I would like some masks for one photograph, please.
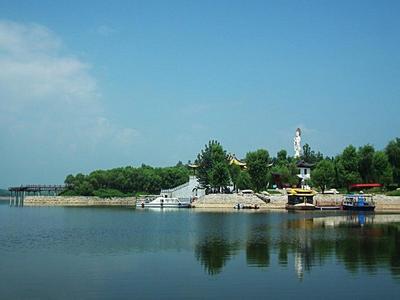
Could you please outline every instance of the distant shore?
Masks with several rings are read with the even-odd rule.
[[[243,196],[236,194],[210,194],[200,198],[193,202],[193,207],[201,209],[233,209],[234,206],[239,203],[246,205],[256,205],[262,210],[274,210],[285,209],[287,199],[287,195],[270,195],[270,203],[266,203],[254,195],[249,195]],[[83,206],[109,206],[136,207],[136,197],[116,198],[106,198],[77,196],[27,196],[24,201],[24,206]],[[380,212],[400,212],[400,197],[380,195],[375,195],[374,200],[376,207],[375,211]],[[317,194],[314,198],[316,204],[323,205],[338,205],[342,202],[343,195],[327,195]],[[0,200],[8,201],[10,197],[0,197]]]

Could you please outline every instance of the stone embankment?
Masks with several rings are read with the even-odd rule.
[[[252,205],[256,204],[259,205],[260,209],[284,209],[287,202],[287,195],[270,195],[270,203],[266,203],[264,202],[254,195],[247,195],[243,196],[236,194],[210,194],[200,198],[193,203],[196,208],[233,208],[234,204],[241,203],[247,205]],[[400,197],[380,195],[375,195],[373,199],[374,199],[376,207],[376,211],[400,211]],[[335,205],[339,205],[343,199],[343,195],[329,195],[317,194],[314,198],[315,204],[328,206]]]
[[[83,196],[27,196],[24,200],[24,205],[27,206],[135,206],[136,202],[136,197],[114,198],[85,197]]]
[[[204,196],[193,202],[194,207],[199,208],[233,208],[236,204],[240,203],[246,205],[257,205],[261,208],[265,207],[267,204],[256,196],[254,195],[249,195],[227,194],[210,194]]]

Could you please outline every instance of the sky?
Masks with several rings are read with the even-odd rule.
[[[45,184],[62,183],[67,175],[130,165],[139,166],[143,163],[155,166],[166,166],[195,159],[198,153],[210,139],[217,139],[227,151],[243,158],[247,152],[265,148],[273,156],[282,148],[293,156],[293,138],[297,127],[302,128],[302,143],[308,143],[312,149],[330,156],[338,154],[349,144],[359,146],[369,143],[380,149],[400,134],[400,1],[324,1],[221,1],[33,1],[0,1],[0,187],[24,184]]]

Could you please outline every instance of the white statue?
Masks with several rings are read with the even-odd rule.
[[[297,128],[296,131],[294,139],[294,149],[295,155],[294,153],[294,158],[299,158],[301,153],[301,132],[300,128]]]

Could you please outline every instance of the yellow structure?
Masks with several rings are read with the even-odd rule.
[[[311,210],[315,209],[313,198],[317,193],[313,190],[304,189],[296,188],[292,188],[287,191],[288,195],[288,201],[286,205],[286,209],[291,210]]]
[[[242,162],[238,160],[234,154],[230,154],[229,156],[228,154],[229,164],[232,165],[236,165],[244,169],[248,168],[247,167],[245,162]]]

